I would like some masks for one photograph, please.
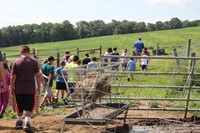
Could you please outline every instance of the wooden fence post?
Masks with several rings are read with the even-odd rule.
[[[79,48],[77,48],[77,56],[79,56]]]
[[[178,57],[177,50],[176,48],[173,49],[174,55],[176,57]],[[180,64],[179,59],[176,59],[177,64],[178,68]]]
[[[4,61],[6,61],[6,53],[3,53]]]
[[[159,45],[159,43],[157,43],[156,48],[156,57],[158,55]]]
[[[99,58],[101,56],[102,52],[102,46],[100,46],[100,54]]]
[[[36,55],[36,51],[34,47],[33,49],[33,57],[37,56]]]
[[[191,39],[188,40],[187,52],[186,56],[189,57],[190,56],[191,44]]]
[[[61,66],[60,65],[60,56],[59,49],[57,49],[57,67]]]

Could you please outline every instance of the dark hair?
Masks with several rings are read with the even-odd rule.
[[[147,51],[147,47],[144,47],[144,51]]]
[[[117,51],[117,47],[115,47],[114,46],[113,51]]]
[[[107,52],[112,52],[112,48],[109,48],[108,47]]]
[[[53,56],[49,56],[48,59],[48,61],[54,61],[54,57]]]
[[[72,61],[76,62],[77,60],[78,62],[79,58],[77,55],[74,55],[72,59]]]
[[[141,41],[142,39],[143,38],[139,38],[137,39]]]
[[[70,54],[70,52],[71,51],[67,50],[66,49],[65,54]]]
[[[84,55],[87,57],[89,57],[89,54],[87,53]]]
[[[92,60],[93,61],[97,61],[97,58],[96,57],[92,57],[91,61]]]
[[[124,52],[127,52],[127,49],[124,49]]]
[[[61,61],[60,64],[62,66],[64,66],[66,64],[65,61]]]
[[[22,45],[20,48],[20,53],[22,54],[26,53],[30,53],[30,48],[26,45]]]
[[[48,59],[44,59],[42,63],[45,64],[48,62]]]
[[[8,69],[6,70],[10,71],[9,68],[8,64],[5,62],[3,63],[4,69]]]

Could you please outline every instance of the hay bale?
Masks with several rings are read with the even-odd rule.
[[[84,99],[92,99],[90,100],[95,101],[100,98],[106,95],[111,93],[111,86],[108,80],[109,77],[105,75],[99,75],[101,76],[97,77],[97,72],[96,74],[92,72],[92,73],[87,74],[87,78],[86,78],[83,80],[78,82],[75,87],[75,93],[74,91],[75,96],[76,96],[81,99],[81,98],[83,94]]]

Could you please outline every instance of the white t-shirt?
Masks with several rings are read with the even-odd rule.
[[[148,59],[146,58],[141,58],[141,65],[148,65]],[[147,55],[142,55],[145,57],[147,57]]]
[[[129,58],[121,58],[121,63],[127,63],[129,60]],[[120,55],[122,56],[128,56],[128,53],[124,53],[122,54]]]

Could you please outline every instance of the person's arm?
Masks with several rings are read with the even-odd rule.
[[[40,84],[41,80],[40,82],[41,76],[42,75],[38,72],[34,75],[36,75],[37,86],[36,90],[40,95]]]
[[[3,83],[3,91],[6,91],[6,86],[7,88],[6,83],[5,70],[4,71],[3,61],[0,61],[0,75],[2,79]]]
[[[11,82],[10,87],[11,93],[14,97],[15,92],[14,89],[16,78],[16,74],[13,74],[11,77],[11,79],[10,84]]]

